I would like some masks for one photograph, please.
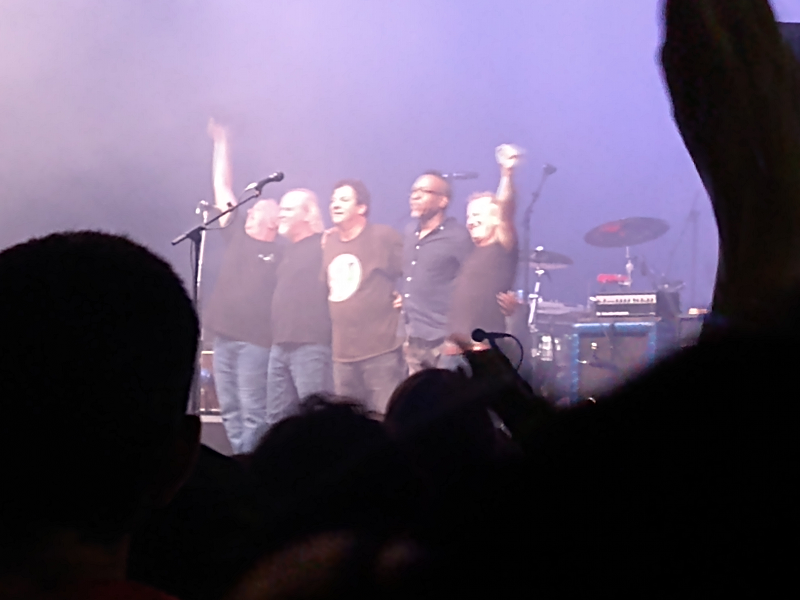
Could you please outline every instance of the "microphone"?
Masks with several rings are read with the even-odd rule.
[[[264,186],[272,182],[279,182],[283,180],[284,176],[284,172],[276,172],[264,179],[250,184],[245,188],[245,192],[253,190],[260,194]]]
[[[494,349],[498,349],[496,345],[496,340],[503,338],[511,338],[515,337],[507,333],[491,332],[487,332],[479,328],[473,330],[471,336],[474,341],[479,343],[487,340]]]
[[[546,164],[543,166],[543,170],[546,175],[550,175],[554,174],[557,170],[557,167],[554,166],[550,164]]]
[[[454,172],[452,173],[448,173],[442,174],[442,179],[453,180],[464,180],[477,179],[480,175],[476,172]]]
[[[473,340],[478,343],[489,340],[488,341],[492,349],[505,355],[508,353],[502,351],[497,344],[497,339],[506,338],[510,338],[515,341],[519,349],[520,357],[516,366],[515,369],[518,370],[524,359],[525,351],[521,342],[517,337],[511,334],[496,332],[487,332],[482,329],[478,328],[473,330],[471,335]]]

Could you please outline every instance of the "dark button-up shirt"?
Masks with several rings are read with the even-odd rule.
[[[413,222],[406,230],[403,251],[403,277],[402,286],[404,322],[407,336],[431,341],[444,338],[447,333],[447,318],[455,279],[462,265],[473,248],[473,243],[465,227],[452,218],[448,218],[439,227],[420,239],[418,224]]]

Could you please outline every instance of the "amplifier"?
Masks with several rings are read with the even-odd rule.
[[[600,319],[590,323],[579,323],[572,325],[572,330],[566,341],[569,347],[568,394],[571,401],[594,396],[611,390],[654,362],[657,358],[678,348],[678,324],[676,320],[657,318]]]
[[[655,317],[674,318],[679,314],[680,310],[679,296],[677,292],[629,292],[625,293],[599,293],[589,298],[595,316],[600,317]]]

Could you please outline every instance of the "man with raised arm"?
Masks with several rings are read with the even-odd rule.
[[[348,179],[335,184],[330,204],[330,212],[334,227],[325,237],[323,250],[325,275],[329,290],[328,298],[332,323],[333,355],[333,373],[336,394],[363,400],[370,410],[380,415],[384,413],[390,396],[404,376],[405,366],[401,351],[403,340],[398,335],[399,309],[393,306],[395,283],[402,274],[402,236],[389,226],[369,223],[370,193],[360,180]]]
[[[248,209],[243,223],[238,210],[222,218],[223,234],[227,243],[220,272],[204,313],[204,326],[214,335],[213,348],[214,378],[223,424],[234,454],[249,453],[257,443],[257,431],[265,421],[267,409],[267,381],[272,333],[271,310],[281,246],[277,238],[278,226],[278,205],[273,199],[259,200]],[[213,158],[213,181],[215,205],[221,212],[237,203],[231,184],[231,165],[227,131],[211,119],[208,130],[214,143]]]
[[[512,178],[514,168],[518,161],[517,151],[511,146],[505,145],[498,148],[498,161],[501,172],[500,182],[496,193],[481,192],[470,195],[467,208],[467,229],[476,248],[465,261],[456,279],[448,320],[448,334],[462,343],[456,344],[449,340],[444,352],[449,355],[461,354],[460,345],[471,340],[472,331],[479,328],[489,332],[505,332],[505,318],[498,301],[498,295],[512,288],[515,279],[518,257],[518,242],[514,224],[515,196]]]
[[[424,368],[438,366],[447,334],[447,321],[455,279],[465,260],[473,249],[473,244],[465,227],[445,214],[452,194],[449,182],[439,172],[429,171],[417,178],[412,187],[409,201],[411,217],[417,220],[408,227],[404,236],[402,295],[397,301],[396,306],[402,305],[402,316],[406,337],[404,352],[410,375]]]

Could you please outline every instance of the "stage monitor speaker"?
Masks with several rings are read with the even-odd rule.
[[[582,323],[575,325],[572,342],[572,400],[594,397],[610,391],[646,368],[658,357],[677,348],[677,322],[655,318],[647,320]]]
[[[678,328],[679,346],[683,348],[694,345],[698,340],[700,336],[705,317],[704,313],[699,315],[682,315],[679,320],[679,330]]]

